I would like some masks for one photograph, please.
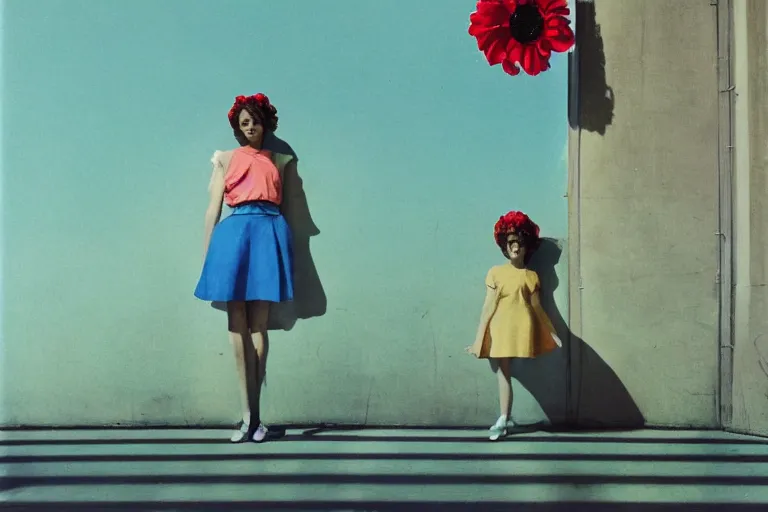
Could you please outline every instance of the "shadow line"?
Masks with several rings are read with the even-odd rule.
[[[246,453],[224,454],[161,454],[121,455],[16,455],[0,457],[0,464],[105,462],[188,462],[265,461],[348,461],[369,460],[406,461],[426,460],[433,461],[536,461],[559,462],[571,461],[588,462],[626,462],[693,463],[768,463],[768,455],[728,454],[551,454],[544,453],[526,454],[491,453],[357,453]]]
[[[664,438],[651,438],[572,436],[553,437],[518,435],[512,435],[495,443],[516,442],[548,444],[552,443],[625,444],[704,445],[768,445],[768,440],[749,439],[697,438],[680,439]],[[144,439],[140,438],[112,439],[41,439],[33,440],[25,439],[0,441],[0,446],[40,446],[121,445],[230,445],[228,439],[169,438]],[[454,436],[447,437],[419,436],[381,436],[345,435],[323,435],[309,436],[290,434],[282,438],[281,442],[311,441],[332,442],[352,442],[385,443],[393,442],[408,443],[489,443],[484,429],[478,431],[478,437]]]
[[[310,474],[304,473],[274,474],[172,475],[65,475],[53,477],[49,476],[15,476],[2,479],[2,490],[21,488],[108,485],[198,485],[247,484],[252,485],[275,484],[392,485],[417,487],[431,485],[588,485],[641,485],[672,486],[688,485],[703,486],[711,485],[730,486],[768,486],[768,476],[732,476],[710,475],[682,476],[661,476],[653,475],[633,476],[589,474],[497,475],[470,475],[466,474],[446,475],[380,474]]]
[[[158,511],[212,511],[245,512],[273,510],[297,510],[318,512],[335,511],[361,512],[365,511],[388,512],[512,512],[521,511],[530,512],[679,512],[683,510],[701,512],[729,511],[740,512],[765,511],[766,504],[714,503],[683,503],[677,502],[655,503],[604,503],[567,501],[509,502],[491,501],[479,503],[450,501],[438,502],[408,501],[287,501],[259,501],[208,501],[201,503],[191,503],[187,501],[174,501],[154,502],[144,501],[122,502],[29,502],[17,505],[0,504],[0,510],[29,511]]]

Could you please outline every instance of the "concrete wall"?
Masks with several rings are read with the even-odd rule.
[[[235,371],[224,314],[191,296],[202,265],[200,249],[211,153],[235,144],[225,116],[235,95],[265,90],[280,110],[279,136],[297,152],[305,202],[294,219],[300,268],[298,306],[287,318],[301,317],[289,331],[273,331],[263,411],[267,422],[335,422],[375,424],[490,425],[498,415],[496,382],[487,365],[462,352],[474,337],[488,268],[503,261],[491,235],[497,216],[515,207],[527,211],[551,238],[534,262],[543,279],[549,310],[562,330],[568,317],[566,167],[567,57],[555,54],[552,70],[538,77],[510,77],[487,65],[466,28],[473,1],[386,2],[277,0],[87,2],[43,0],[3,3],[3,186],[2,425],[190,425],[228,423],[240,416]],[[564,418],[567,373],[565,351],[515,366],[515,420],[529,422]]]
[[[680,0],[663,4],[642,0],[578,2],[579,56],[572,77],[568,215],[565,198],[565,60],[556,55],[551,71],[534,79],[509,77],[488,68],[465,33],[469,4],[451,0],[440,11],[403,2],[361,4],[338,1],[334,12],[299,9],[294,2],[262,1],[257,8],[277,22],[260,26],[258,67],[240,65],[235,38],[210,41],[200,34],[222,33],[254,3],[175,2],[87,5],[93,24],[61,2],[7,3],[4,10],[2,193],[2,424],[218,424],[238,417],[235,378],[222,313],[193,300],[210,152],[233,144],[222,116],[234,94],[266,89],[281,110],[280,136],[298,152],[306,202],[299,231],[304,296],[292,330],[274,332],[264,410],[268,421],[386,424],[487,424],[496,414],[495,384],[486,366],[461,354],[475,329],[485,270],[500,258],[487,233],[498,214],[515,206],[529,211],[550,238],[534,263],[546,287],[545,301],[562,334],[570,333],[567,350],[543,360],[515,364],[515,417],[518,421],[569,420],[585,425],[718,427],[718,113],[716,8],[707,0]],[[735,272],[733,429],[767,433],[768,339],[766,281],[767,178],[766,6],[761,0],[734,0],[736,105],[734,174]],[[172,97],[192,85],[197,93],[194,115]],[[40,121],[56,139],[40,145]]]
[[[733,409],[732,430],[768,435],[768,4],[762,0],[734,0],[734,81],[736,97],[735,108],[734,221],[735,226],[734,355]]]
[[[718,161],[717,144],[718,128],[716,56],[716,8],[707,0],[681,0],[670,2],[597,0],[578,4],[581,45],[579,52],[579,111],[573,118],[572,142],[579,146],[571,154],[571,210],[569,235],[572,247],[571,274],[572,383],[571,408],[580,424],[597,424],[714,427],[718,426],[718,309],[716,279],[718,256]]]

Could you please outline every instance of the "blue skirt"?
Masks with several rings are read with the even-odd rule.
[[[213,231],[201,276],[194,294],[197,298],[207,301],[255,301],[282,302],[293,300],[293,268],[291,232],[277,205],[266,202],[251,202],[234,207],[231,215],[219,223]]]

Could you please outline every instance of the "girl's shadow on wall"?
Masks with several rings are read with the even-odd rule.
[[[555,303],[554,292],[560,284],[555,269],[563,252],[556,240],[545,238],[530,262],[530,268],[538,273],[541,283],[541,297],[542,305],[552,321],[564,345],[562,349],[540,358],[516,361],[513,367],[513,374],[538,402],[547,416],[553,424],[563,423],[572,427],[641,427],[644,423],[644,418],[628,391],[614,371],[609,366],[585,341],[571,333],[566,322]],[[616,339],[617,344],[627,341]]]
[[[271,305],[269,318],[269,330],[291,330],[299,319],[306,319],[324,315],[327,308],[327,299],[310,250],[310,238],[321,233],[312,218],[298,167],[298,156],[288,143],[272,134],[265,139],[264,147],[274,152],[292,156],[292,161],[285,166],[283,178],[283,203],[281,207],[284,216],[291,229],[292,235],[294,263],[294,301]],[[226,312],[226,303],[215,302],[211,305],[216,309]]]

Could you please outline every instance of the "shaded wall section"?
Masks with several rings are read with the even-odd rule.
[[[734,337],[733,406],[732,430],[768,435],[768,4],[762,0],[734,0],[734,53],[735,117],[734,213],[735,241]]]
[[[575,341],[571,347],[572,368],[570,409],[575,421],[583,425],[635,425],[716,427],[717,423],[718,358],[717,287],[718,240],[715,235],[718,226],[717,139],[716,9],[706,0],[683,0],[661,4],[641,0],[578,2],[578,108],[572,108],[571,205],[569,236],[571,243],[571,324]]]

